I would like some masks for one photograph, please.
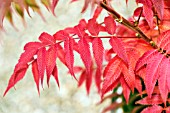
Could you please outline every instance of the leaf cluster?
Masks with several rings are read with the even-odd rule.
[[[142,4],[142,6],[136,8],[132,17],[127,20],[113,9],[111,0],[84,0],[85,2],[82,11],[83,13],[90,4],[95,10],[93,16],[89,20],[81,19],[77,25],[58,31],[52,35],[44,32],[39,37],[39,41],[35,42],[29,42],[25,45],[24,50],[20,57],[12,75],[4,95],[19,81],[25,76],[27,70],[31,65],[34,79],[39,93],[40,84],[43,88],[44,74],[46,74],[47,80],[47,84],[49,87],[49,81],[52,75],[55,79],[59,87],[58,70],[56,59],[58,59],[68,68],[69,72],[75,79],[78,83],[78,87],[85,83],[87,92],[89,95],[91,85],[94,78],[98,92],[101,96],[101,103],[107,98],[113,98],[113,103],[102,112],[105,112],[112,109],[116,109],[122,106],[125,111],[126,103],[130,105],[140,105],[132,108],[131,107],[129,112],[137,112],[140,108],[142,113],[155,112],[153,113],[170,112],[169,106],[170,78],[170,58],[169,60],[170,52],[170,29],[169,25],[170,19],[170,5],[168,0],[136,0],[136,4]],[[75,58],[74,56],[75,52],[79,54],[84,66],[75,66],[74,63]],[[103,17],[103,21],[99,23],[98,18],[103,10],[109,12]],[[54,0],[52,4],[52,10],[54,13],[54,9],[57,4],[58,0]],[[118,87],[122,88],[121,95],[116,92]],[[112,95],[105,97],[106,93],[111,91],[113,91]],[[123,99],[121,103],[117,103],[116,100],[120,97]],[[109,43],[103,43],[104,38]],[[110,45],[109,49],[104,46],[106,45]],[[79,77],[76,76],[76,73],[80,73]],[[100,34],[108,34],[104,36]],[[45,1],[42,3],[49,3]],[[75,3],[75,0],[71,1]],[[29,2],[33,3],[35,2],[31,1]],[[141,96],[141,98],[137,97]]]

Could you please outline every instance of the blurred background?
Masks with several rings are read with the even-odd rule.
[[[90,95],[87,95],[84,84],[81,88],[77,88],[77,83],[71,76],[67,74],[67,68],[58,62],[57,62],[59,70],[60,90],[58,87],[53,78],[51,78],[50,85],[49,89],[45,83],[43,91],[42,88],[39,97],[30,68],[24,78],[24,79],[19,82],[16,86],[16,91],[13,87],[4,98],[3,95],[6,88],[9,79],[13,71],[14,67],[17,62],[20,55],[23,51],[23,46],[28,42],[33,41],[37,41],[39,36],[42,32],[46,32],[50,34],[54,34],[57,31],[66,27],[72,26],[76,25],[81,18],[89,19],[91,16],[91,9],[87,10],[84,14],[81,14],[81,10],[83,6],[84,1],[82,0],[70,4],[69,1],[71,0],[60,0],[58,5],[55,10],[56,17],[51,14],[42,4],[40,4],[43,15],[46,21],[43,21],[41,17],[36,13],[30,10],[31,14],[31,19],[26,13],[25,17],[26,25],[24,25],[22,20],[14,11],[14,22],[16,29],[10,25],[10,24],[5,18],[4,22],[4,26],[5,32],[0,32],[0,94],[0,113],[100,113],[104,107],[108,106],[111,100],[109,100],[100,105],[95,105],[100,101],[100,97],[97,93],[97,88],[96,90],[95,84],[92,85]],[[136,5],[134,2],[136,0],[130,0],[127,6],[125,1],[119,0],[113,0],[113,7],[119,12],[127,18],[130,14],[131,16]],[[75,62],[79,62],[78,60]],[[118,112],[121,113],[121,111]]]

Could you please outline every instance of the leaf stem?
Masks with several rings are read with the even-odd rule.
[[[156,44],[153,40],[149,38],[143,33],[139,27],[135,26],[126,19],[123,17],[118,13],[114,10],[108,6],[103,2],[101,0],[100,5],[101,7],[106,10],[110,13],[111,13],[114,19],[121,24],[125,26],[138,33],[142,39],[143,39],[150,44],[153,48],[157,49],[158,48]]]

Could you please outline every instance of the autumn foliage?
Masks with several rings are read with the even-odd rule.
[[[85,83],[87,92],[89,95],[92,82],[94,78],[98,92],[101,96],[101,102],[108,98],[112,98],[112,104],[102,112],[123,107],[123,109],[133,113],[139,112],[146,113],[155,113],[170,112],[170,100],[169,96],[170,88],[170,0],[136,0],[136,4],[143,4],[138,6],[131,18],[126,19],[113,9],[111,0],[84,0],[84,7],[82,8],[82,12],[86,11],[86,10],[90,5],[94,11],[92,18],[88,20],[81,19],[78,24],[72,27],[69,27],[59,31],[52,35],[44,32],[39,37],[39,41],[35,42],[29,42],[24,46],[24,51],[21,55],[10,79],[4,95],[18,82],[25,76],[25,74],[29,67],[32,69],[32,73],[39,93],[39,88],[43,85],[45,74],[47,78],[47,85],[49,86],[50,77],[54,77],[59,87],[58,70],[56,59],[59,59],[68,69],[71,76],[78,82],[78,87]],[[84,66],[74,66],[74,54],[78,52]],[[49,0],[41,0],[44,1],[48,1],[46,6],[50,7],[52,12],[54,13],[54,8],[57,6],[58,0],[54,0],[50,4]],[[99,22],[97,17],[101,16],[101,12],[108,12],[107,15],[103,16],[103,21]],[[117,94],[117,89],[120,87],[124,88],[122,94]],[[124,98],[123,99],[122,103],[116,103],[116,99],[120,97]],[[22,9],[28,8],[19,2],[18,2]],[[104,96],[110,91],[114,92],[110,96]],[[125,109],[129,105],[134,105],[131,109]],[[104,39],[109,43],[102,43]],[[78,0],[73,0],[70,2],[75,2]],[[78,71],[80,75],[75,75]],[[3,20],[2,16],[0,19]],[[4,15],[6,14],[4,10]],[[107,45],[108,49],[105,45]]]

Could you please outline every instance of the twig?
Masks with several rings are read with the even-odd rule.
[[[147,42],[154,48],[158,48],[155,42],[151,39],[146,36],[140,29],[141,28],[139,28],[136,26],[135,26],[126,19],[123,17],[118,13],[114,10],[101,1],[100,4],[100,6],[106,10],[110,13],[111,13],[114,19],[121,24],[125,26],[138,33],[142,39],[143,39]]]

